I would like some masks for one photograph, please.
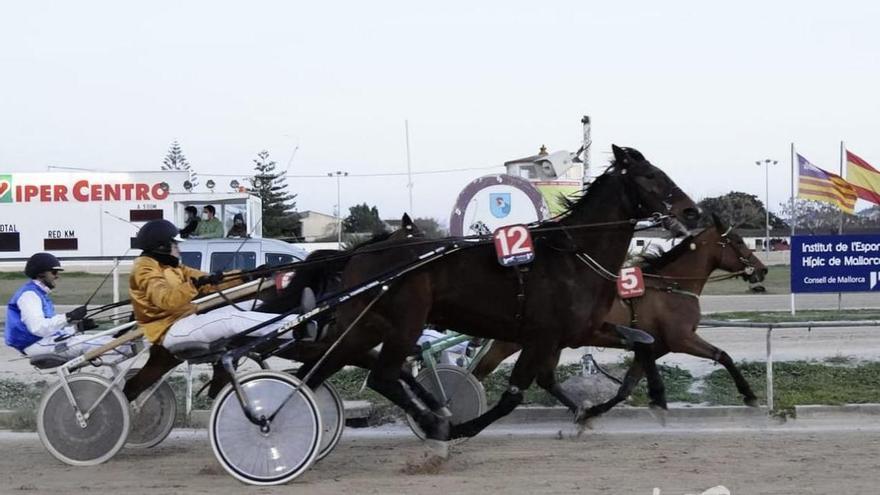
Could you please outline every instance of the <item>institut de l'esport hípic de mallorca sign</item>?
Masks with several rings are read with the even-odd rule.
[[[791,290],[796,293],[809,292],[857,292],[880,291],[880,235],[825,235],[823,236],[793,236],[791,244]]]

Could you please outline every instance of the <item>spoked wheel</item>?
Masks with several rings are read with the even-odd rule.
[[[151,388],[141,394],[150,394],[139,408],[135,403],[140,403],[140,397],[131,404],[131,425],[126,446],[133,448],[149,448],[159,444],[169,435],[173,428],[176,419],[177,407],[176,397],[172,388],[168,382],[163,380],[155,389]],[[126,375],[127,380],[139,370],[131,369]]]
[[[487,408],[486,394],[482,384],[472,374],[462,367],[449,364],[438,364],[433,372],[430,368],[423,368],[416,377],[416,380],[435,396],[438,400],[442,400],[445,393],[447,407],[452,413],[451,422],[455,424],[464,422],[483,414]],[[424,440],[426,436],[413,417],[407,415],[407,420],[413,432],[420,438]],[[437,383],[438,377],[444,393],[441,393]]]
[[[256,485],[272,485],[286,483],[306,471],[316,459],[321,445],[321,418],[317,402],[312,392],[293,376],[278,371],[257,371],[240,377],[239,383],[256,417],[275,415],[266,429],[262,432],[260,426],[251,422],[246,416],[231,383],[225,387],[215,400],[209,425],[209,432],[212,448],[218,460],[228,473],[243,482]]]
[[[42,443],[53,456],[67,464],[81,466],[101,464],[112,457],[123,447],[129,432],[130,419],[128,402],[120,389],[111,385],[110,380],[98,375],[86,373],[78,373],[68,377],[67,384],[82,416],[79,420],[62,382],[55,383],[44,395],[39,408],[37,420],[38,433]],[[106,391],[105,397],[98,401]]]
[[[322,425],[322,430],[321,443],[317,459],[318,461],[324,458],[334,449],[341,439],[345,424],[345,412],[343,400],[335,388],[329,382],[324,382],[313,391],[319,407]]]

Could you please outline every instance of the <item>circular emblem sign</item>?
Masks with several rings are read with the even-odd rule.
[[[450,232],[451,236],[490,235],[499,227],[515,224],[527,224],[549,218],[549,211],[542,195],[532,183],[519,177],[505,174],[482,176],[467,185],[458,196],[450,220]]]

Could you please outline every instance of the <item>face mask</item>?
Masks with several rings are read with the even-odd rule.
[[[202,219],[205,220],[209,220],[209,214],[207,213],[203,213],[201,216]]]

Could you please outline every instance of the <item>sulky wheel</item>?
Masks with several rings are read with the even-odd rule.
[[[70,391],[82,416],[79,420],[61,380],[50,387],[44,395],[38,411],[37,421],[38,433],[42,443],[53,456],[67,464],[81,466],[100,464],[109,459],[121,449],[129,432],[130,420],[128,402],[120,389],[111,385],[110,381],[102,376],[86,373],[78,373],[67,378]]]
[[[296,378],[283,372],[271,371],[257,371],[241,376],[239,383],[254,414],[258,417],[275,415],[265,431],[246,417],[232,384],[228,384],[220,393],[214,403],[209,424],[209,434],[213,451],[218,460],[227,472],[242,482],[257,485],[272,485],[286,483],[306,471],[316,459],[321,445],[321,419],[317,402],[311,391]]]
[[[415,378],[421,384],[439,400],[444,399],[437,385],[438,378],[445,394],[447,406],[452,413],[451,422],[455,424],[464,422],[483,414],[487,408],[486,394],[482,385],[472,374],[462,367],[449,364],[438,364],[433,372],[430,368],[423,368]],[[407,415],[407,420],[414,433],[421,439],[425,439],[425,435],[417,423],[411,416]]]
[[[133,448],[148,448],[158,445],[169,435],[174,426],[177,410],[177,403],[173,389],[167,381],[163,380],[155,388],[151,387],[131,403],[131,425],[126,446]],[[138,370],[132,369],[126,374],[127,379],[134,375]]]
[[[324,382],[313,391],[318,404],[323,428],[320,447],[317,460],[320,460],[327,456],[336,446],[340,441],[345,425],[345,413],[344,404],[342,399],[334,387],[329,382]]]

